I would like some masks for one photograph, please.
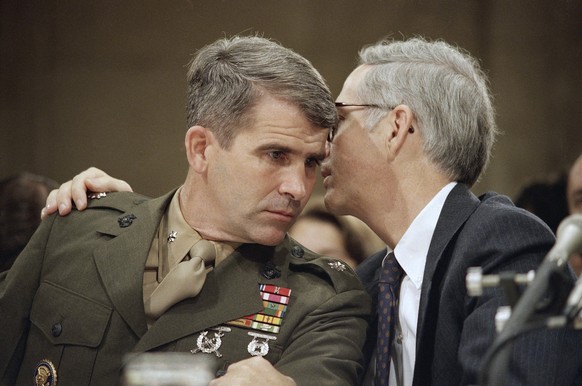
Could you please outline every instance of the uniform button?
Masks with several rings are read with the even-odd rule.
[[[301,247],[297,246],[294,246],[291,251],[292,255],[299,258],[303,257],[304,253],[304,251]]]
[[[275,279],[280,277],[281,275],[281,270],[271,261],[267,261],[263,267],[262,270],[261,274],[267,279]]]
[[[62,327],[61,323],[55,323],[52,327],[52,333],[53,337],[58,337],[61,335],[62,331]]]

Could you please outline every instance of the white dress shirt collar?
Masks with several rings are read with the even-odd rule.
[[[399,298],[399,312],[401,351],[402,355],[401,366],[402,385],[407,386],[412,385],[416,353],[416,342],[418,317],[423,277],[429,248],[439,216],[448,195],[457,183],[453,182],[448,184],[442,188],[416,217],[396,246],[394,251],[396,258],[406,274],[402,281]],[[391,363],[391,368],[389,380],[389,385],[394,386],[398,384],[393,360]]]
[[[457,182],[451,182],[442,188],[422,210],[413,221],[400,240],[394,249],[394,253],[399,263],[416,288],[420,290],[422,283],[426,259],[435,228],[446,198]]]

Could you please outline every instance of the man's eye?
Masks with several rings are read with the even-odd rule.
[[[268,153],[271,158],[271,159],[276,160],[281,160],[283,159],[285,155],[284,152],[280,151],[272,151]]]
[[[315,168],[319,166],[321,162],[319,159],[314,158],[310,158],[305,161],[305,165],[310,168]]]

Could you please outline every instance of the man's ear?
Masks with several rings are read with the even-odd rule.
[[[201,126],[192,126],[187,132],[185,138],[185,146],[189,165],[198,172],[203,172],[207,166],[207,148],[214,139],[211,132],[207,129]]]
[[[391,153],[395,156],[399,152],[410,135],[414,135],[415,130],[413,126],[414,116],[411,109],[406,105],[401,104],[395,107],[389,116],[390,122],[390,134],[388,138],[388,146]]]

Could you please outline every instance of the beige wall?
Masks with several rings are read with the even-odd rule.
[[[461,46],[480,58],[490,77],[498,111],[498,123],[504,134],[500,137],[492,164],[480,184],[475,187],[476,193],[493,189],[513,196],[529,180],[566,167],[582,150],[582,75],[582,4],[581,0],[535,1],[475,0],[471,1],[361,1],[333,0],[257,1],[195,0],[87,1],[78,0],[58,1],[2,0],[0,6],[0,178],[22,170],[46,175],[62,182],[89,165],[96,165],[119,177],[129,180],[136,190],[151,195],[162,194],[183,181],[186,168],[183,146],[186,65],[195,50],[219,37],[240,33],[258,32],[279,41],[310,59],[328,81],[333,92],[337,94],[345,77],[354,66],[357,49],[386,35],[407,37],[420,34],[430,38],[441,38]]]

